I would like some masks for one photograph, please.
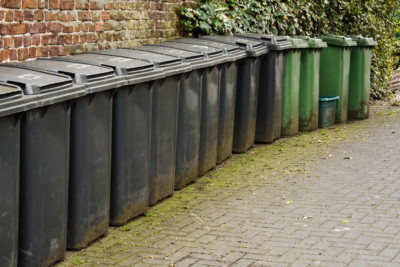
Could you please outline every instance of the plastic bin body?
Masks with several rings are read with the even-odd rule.
[[[18,224],[19,202],[20,146],[20,121],[24,111],[35,107],[35,102],[33,98],[23,96],[20,88],[10,84],[0,83],[0,214],[3,214],[0,218],[0,266],[17,266],[18,246]]]
[[[257,104],[260,70],[261,56],[268,52],[267,48],[263,46],[261,42],[233,36],[221,36],[212,35],[208,36],[202,36],[203,39],[220,42],[233,45],[238,45],[247,52],[248,57],[241,59],[238,63],[238,70],[235,109],[234,133],[232,151],[238,153],[243,153],[254,144],[257,109]]]
[[[321,39],[327,43],[328,47],[321,52],[320,71],[320,96],[332,95],[339,96],[338,103],[336,110],[336,123],[339,123],[347,121],[348,98],[349,88],[350,59],[352,48],[356,43],[349,38],[337,36],[322,36]]]
[[[236,96],[236,79],[238,72],[238,61],[246,56],[246,52],[242,50],[236,45],[222,43],[198,38],[184,38],[182,39],[174,40],[174,42],[184,43],[219,48],[224,50],[230,57],[231,60],[221,65],[221,72],[219,93],[219,107],[218,130],[217,161],[217,163],[220,163],[231,155],[232,151],[234,127],[235,106]]]
[[[348,107],[348,119],[367,119],[369,116],[370,83],[371,54],[372,50],[378,43],[371,38],[367,38],[359,36],[355,36],[351,38],[357,42],[357,46],[352,49],[350,61],[350,75],[349,84]]]
[[[164,76],[160,71],[154,70],[154,64],[130,58],[98,54],[93,53],[68,57],[72,60],[91,63],[113,68],[117,76],[125,76],[127,85],[117,89],[113,96],[112,111],[112,144],[111,171],[110,224],[115,225],[122,225],[126,223],[131,219],[143,213],[147,210],[149,194],[150,146],[152,100],[151,102],[152,86],[152,80],[164,78]]]
[[[149,190],[149,205],[153,205],[166,197],[173,194],[175,182],[176,147],[179,95],[179,83],[182,73],[190,71],[190,64],[183,64],[179,58],[155,53],[130,49],[114,49],[112,50],[106,50],[95,52],[97,53],[124,57],[138,59],[154,63],[165,74],[166,78],[154,80],[152,91],[152,109],[150,167]]]
[[[285,57],[288,49],[292,47],[291,43],[287,41],[286,37],[252,33],[246,33],[244,34],[234,34],[237,36],[258,40],[268,47],[269,53],[262,58],[260,69],[260,78],[258,96],[258,101],[256,129],[255,141],[261,143],[270,143],[281,136],[282,104],[282,91],[284,72],[284,67]]]
[[[222,81],[221,79],[224,63],[228,61],[228,57],[222,48],[217,48],[200,43],[196,44],[191,44],[176,42],[165,42],[160,44],[161,46],[172,47],[178,49],[189,51],[205,55],[209,59],[203,59],[204,63],[207,62],[207,65],[203,64],[203,66],[200,70],[201,87],[200,130],[199,157],[198,175],[200,176],[209,170],[215,167],[217,163],[218,153],[218,143],[219,121],[221,95],[220,90],[222,86]],[[189,151],[190,149],[190,145],[188,142],[186,146]],[[196,64],[192,64],[192,68],[196,68]],[[175,178],[178,180],[179,176]]]
[[[334,124],[335,122],[336,110],[338,99],[340,97],[335,96],[337,97],[323,97],[319,98],[319,115],[318,126],[321,128],[330,126]]]
[[[301,57],[300,73],[301,75],[300,79],[299,110],[299,131],[303,132],[306,131],[312,131],[318,128],[319,85],[320,56],[322,49],[328,46],[320,39],[306,37],[302,37],[309,43],[309,49],[303,50]]]
[[[19,228],[19,247],[18,266],[48,266],[64,257],[66,246],[68,191],[69,143],[70,137],[70,103],[66,101],[85,95],[85,91],[82,86],[73,86],[70,78],[63,75],[14,67],[0,66],[0,80],[20,85],[25,95],[36,95],[37,102],[39,107],[26,112],[21,120],[20,197]]]
[[[79,56],[73,57],[61,57],[56,60],[37,60],[19,64],[21,66],[25,66],[63,73],[69,75],[77,84],[84,84],[88,95],[77,99],[71,107],[71,125],[70,148],[68,222],[67,241],[67,248],[74,249],[80,249],[86,247],[88,243],[103,235],[108,231],[110,207],[111,152],[112,108],[112,90],[125,84],[125,77],[115,77],[113,69],[79,62],[72,62],[78,60]]]
[[[184,79],[180,84],[180,102],[178,120],[177,164],[176,167],[175,188],[178,189],[190,182],[194,181],[198,175],[202,175],[207,171],[215,167],[217,159],[218,125],[219,113],[219,92],[221,72],[221,64],[227,61],[227,57],[221,49],[214,48],[202,45],[198,45],[175,42],[166,42],[155,46],[147,46],[136,48],[170,55],[177,55],[190,63],[193,70],[188,79]],[[191,172],[191,162],[186,160],[191,155],[194,162],[196,156],[198,159],[198,169],[196,174]],[[195,148],[191,144],[195,137],[198,142],[198,156],[191,151]],[[195,99],[188,99],[189,94],[194,97],[194,92],[192,88],[196,88],[195,92],[199,92],[199,97]],[[194,110],[193,100],[200,104]],[[200,127],[196,129],[199,136],[194,135],[196,127]],[[195,119],[201,123],[195,126]],[[193,121],[188,125],[189,120]],[[196,56],[196,59],[191,57]]]
[[[285,60],[285,72],[283,85],[282,106],[282,119],[281,132],[282,136],[289,136],[297,134],[299,130],[299,106],[300,84],[300,76],[301,58],[302,54],[308,46],[307,42],[301,39],[289,38],[287,39],[292,43],[293,47],[291,50],[289,50]]]

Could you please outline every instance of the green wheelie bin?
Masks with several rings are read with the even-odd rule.
[[[319,95],[319,79],[320,59],[320,55],[323,48],[327,47],[327,44],[320,39],[316,38],[311,38],[307,36],[303,36],[301,37],[296,37],[303,39],[308,42],[309,48],[302,51],[301,57],[300,74],[299,116],[299,130],[300,132],[317,130],[318,126],[318,117]]]
[[[352,49],[357,43],[350,38],[342,36],[324,36],[319,37],[328,44],[328,47],[321,52],[320,71],[320,96],[324,97],[329,96],[339,96],[338,102],[336,110],[335,122],[339,123],[347,121],[348,98],[349,86],[350,62],[350,58]]]
[[[300,80],[300,65],[302,52],[306,51],[305,49],[309,47],[307,42],[301,39],[288,37],[287,41],[291,42],[293,47],[287,51],[288,53],[285,59],[284,76],[282,98],[282,111],[281,136],[289,136],[297,134],[299,129],[299,102]]]
[[[352,40],[356,42],[357,46],[352,49],[350,61],[350,77],[349,84],[348,107],[348,119],[367,119],[369,116],[369,108],[370,86],[370,77],[371,55],[371,50],[379,44],[371,38],[368,38],[360,36],[351,36]]]

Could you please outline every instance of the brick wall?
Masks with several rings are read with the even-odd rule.
[[[117,1],[107,0],[1,0],[0,17],[0,62],[11,61],[21,61],[31,58],[73,54],[96,50],[121,46],[133,46],[150,43],[157,43],[169,39],[180,37],[181,33],[178,27],[178,18],[175,11],[178,6],[194,4],[195,0],[121,0]]]

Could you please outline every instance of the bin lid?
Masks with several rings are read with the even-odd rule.
[[[291,43],[292,45],[292,49],[302,49],[309,48],[309,45],[307,41],[303,39],[290,37],[287,37],[287,41]]]
[[[308,43],[310,49],[311,48],[323,48],[327,47],[327,43],[323,41],[319,38],[314,38],[307,36],[294,36],[294,38],[296,38],[304,40]]]
[[[357,44],[357,46],[371,47],[376,46],[378,45],[377,40],[376,42],[373,38],[365,37],[364,37],[360,35],[355,35],[351,36],[346,36],[352,38],[352,40],[356,42]]]
[[[282,36],[269,35],[265,34],[255,33],[243,33],[239,34],[233,34],[236,36],[260,41],[265,45],[267,45],[268,49],[271,50],[286,50],[292,48],[293,48],[291,42],[288,42],[286,37]]]
[[[37,102],[37,106],[42,106],[68,100],[82,96],[86,94],[83,86],[74,84],[70,77],[62,74],[20,66],[19,62],[14,64],[0,64],[0,81],[19,86],[21,88],[24,95],[36,95],[35,99]]]
[[[264,46],[260,41],[248,39],[240,37],[234,36],[233,36],[211,35],[206,35],[208,36],[202,36],[201,39],[205,39],[224,43],[233,45],[237,45],[242,49],[246,51],[248,56],[257,57],[267,53],[268,51],[267,47]]]
[[[319,38],[326,42],[328,45],[337,46],[347,47],[356,46],[357,44],[356,42],[352,40],[353,39],[348,37],[342,36],[320,36],[322,37],[317,37]]]
[[[181,57],[184,62],[190,62],[192,69],[204,68],[223,63],[229,60],[228,54],[227,56],[222,49],[205,46],[181,43],[175,43],[169,42],[167,43],[163,43],[156,45],[151,45],[139,47],[136,49],[142,49],[145,51],[151,51],[168,55]]]
[[[24,96],[20,87],[11,84],[0,82],[0,116],[4,116],[28,110],[36,107],[36,102],[34,96]]]
[[[111,55],[115,56],[131,58],[145,61],[154,64],[155,68],[161,68],[165,75],[167,76],[190,71],[191,69],[189,63],[184,63],[179,57],[175,56],[171,56],[165,55],[158,53],[146,51],[143,51],[131,48],[120,48],[116,49],[109,49],[92,52],[96,54]]]
[[[164,76],[162,72],[155,69],[152,63],[141,60],[124,57],[120,57],[116,56],[91,53],[85,53],[85,54],[56,58],[54,59],[60,60],[93,65],[100,66],[108,68],[112,68],[117,76],[124,76],[126,79],[128,84],[143,82],[156,79],[157,78],[161,78]]]
[[[18,63],[21,67],[26,68],[50,71],[50,72],[54,72],[67,75],[71,77],[75,83],[85,85],[87,91],[90,93],[101,91],[122,86],[124,81],[123,78],[115,76],[113,69],[101,66],[77,62],[70,60],[71,56],[66,56],[64,57],[55,57],[51,59],[46,59],[40,58],[33,61],[24,62]]]

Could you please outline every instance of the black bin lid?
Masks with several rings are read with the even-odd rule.
[[[60,102],[70,100],[85,95],[86,93],[83,86],[74,84],[70,77],[62,74],[49,72],[42,70],[28,68],[24,67],[25,68],[20,67],[20,64],[0,64],[0,81],[7,82],[5,83],[16,85],[21,88],[24,96],[28,95],[35,96],[36,107],[54,104]]]
[[[213,41],[220,42],[233,45],[238,45],[241,49],[246,50],[246,51],[249,57],[250,56],[257,57],[267,53],[268,49],[264,46],[262,42],[255,40],[248,39],[240,37],[232,36],[210,35],[206,36],[202,36],[201,39],[211,40]]]
[[[36,101],[36,96],[24,96],[20,87],[11,84],[0,82],[0,116],[4,116],[21,112],[31,109],[35,108],[37,106]]]
[[[266,45],[267,45],[268,49],[271,50],[285,50],[289,49],[293,47],[291,43],[287,40],[287,37],[281,36],[270,35],[257,33],[243,33],[241,34],[235,34],[235,36],[260,41]]]
[[[170,41],[162,43],[161,43],[156,46],[169,47],[187,51],[203,54],[204,56],[208,58],[212,58],[220,56],[224,56],[224,51],[222,48],[218,48],[199,44],[190,44]]]
[[[117,49],[111,49],[96,51],[92,53],[98,54],[109,55],[123,57],[131,58],[141,60],[152,63],[157,68],[161,68],[165,75],[173,75],[189,71],[192,69],[188,63],[183,63],[179,57],[166,55],[159,53],[148,51],[139,50],[131,48],[121,48]]]
[[[134,73],[146,71],[150,71],[154,69],[154,65],[152,63],[140,60],[125,57],[121,57],[109,55],[105,55],[92,53],[85,53],[87,54],[82,54],[71,56],[65,57],[61,57],[60,60],[65,60],[83,63],[87,63],[89,64],[102,66],[106,67],[113,68],[118,76],[126,75]]]
[[[91,93],[123,86],[125,81],[120,77],[116,77],[113,69],[101,66],[85,63],[75,62],[67,60],[68,56],[63,57],[58,57],[50,59],[39,59],[35,60],[16,64],[23,68],[43,70],[64,74],[70,76],[76,84],[85,84],[87,90]]]

